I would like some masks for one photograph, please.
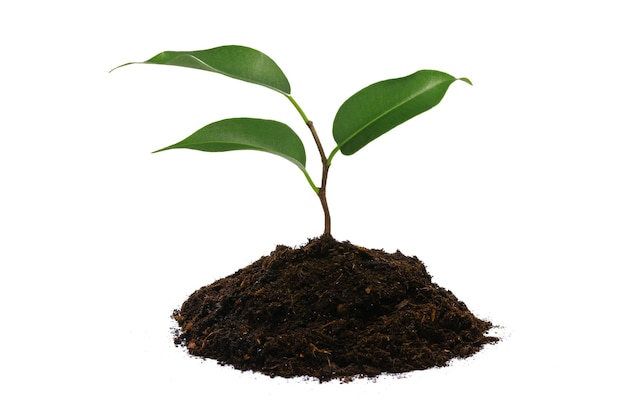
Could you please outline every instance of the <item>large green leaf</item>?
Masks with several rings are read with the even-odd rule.
[[[456,80],[461,80],[471,84],[469,80],[465,78],[458,79],[448,74],[432,70],[422,70],[405,77],[382,81],[371,85],[361,90],[345,101],[336,114],[333,126],[333,136],[341,152],[346,155],[354,154],[363,147],[386,132],[417,115],[426,111],[438,104],[444,96],[449,86]]]
[[[154,64],[171,65],[199,69],[222,74],[237,79],[264,86],[286,95],[290,95],[290,85],[284,73],[272,59],[260,51],[244,46],[229,45],[200,51],[165,51],[144,62],[130,62],[119,66],[113,69],[132,64]]]
[[[219,152],[235,150],[255,150],[267,152],[284,157],[298,166],[301,170],[305,171],[306,159],[305,150],[302,142],[295,132],[288,126],[278,121],[247,118],[235,118],[222,120],[208,125],[200,129],[185,139],[177,143],[156,151],[155,152],[179,148],[184,148],[210,152]]]

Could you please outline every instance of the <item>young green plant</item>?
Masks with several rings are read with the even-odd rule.
[[[421,70],[404,77],[377,82],[362,89],[346,100],[339,108],[334,119],[332,133],[337,146],[327,155],[312,122],[291,94],[290,83],[281,69],[272,59],[260,51],[244,46],[229,45],[200,51],[165,51],[144,62],[129,62],[113,69],[132,64],[153,64],[178,66],[208,71],[266,87],[283,95],[291,102],[309,129],[321,157],[322,167],[321,184],[317,186],[306,169],[306,155],[303,143],[297,134],[287,125],[277,121],[252,118],[234,118],[218,121],[205,126],[179,142],[156,151],[184,148],[210,152],[219,152],[235,150],[255,150],[267,152],[280,156],[292,162],[301,170],[312,189],[318,195],[324,214],[324,235],[331,236],[331,218],[326,196],[328,172],[335,155],[339,152],[345,155],[352,155],[369,143],[395,127],[437,105],[442,99],[453,82],[459,80],[471,84],[468,78],[456,78],[446,73],[433,70]]]

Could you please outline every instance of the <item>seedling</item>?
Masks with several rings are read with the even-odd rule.
[[[144,62],[131,62],[115,68],[133,64],[151,64],[170,65],[198,69],[221,74],[237,79],[266,87],[285,96],[297,110],[310,131],[321,157],[322,167],[321,184],[317,186],[306,169],[306,155],[303,143],[297,134],[287,125],[279,121],[250,118],[233,118],[218,121],[205,126],[181,141],[154,152],[183,148],[212,152],[219,152],[235,150],[255,150],[267,152],[280,156],[290,161],[300,169],[312,189],[318,195],[324,214],[324,235],[331,236],[331,218],[326,197],[326,191],[329,168],[336,154],[352,155],[372,141],[397,126],[437,105],[442,99],[453,82],[459,80],[471,84],[468,78],[456,78],[446,73],[433,70],[421,70],[401,78],[384,80],[365,87],[346,100],[337,111],[332,131],[336,146],[327,156],[313,124],[291,94],[290,84],[284,73],[272,59],[263,53],[248,47],[230,45],[206,50],[181,52],[165,51]]]

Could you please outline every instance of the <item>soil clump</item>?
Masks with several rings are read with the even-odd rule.
[[[364,248],[326,236],[312,239],[304,246],[295,249],[280,245],[269,255],[232,274],[194,292],[172,315],[179,325],[174,342],[185,347],[191,355],[213,359],[243,371],[251,370],[271,376],[316,378],[321,382],[338,378],[349,380],[355,377],[374,377],[383,373],[398,373],[444,366],[452,359],[468,357],[480,350],[483,345],[497,342],[499,338],[486,335],[493,323],[479,319],[449,291],[433,283],[423,263],[415,257]]]

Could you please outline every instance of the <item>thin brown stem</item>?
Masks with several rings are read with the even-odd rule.
[[[329,166],[327,162],[327,158],[312,121],[308,120],[306,124],[309,128],[312,134],[318,149],[322,163],[322,182],[318,192],[318,196],[320,200],[324,214],[325,226],[323,235],[331,237],[331,219],[326,196],[326,189]]]

